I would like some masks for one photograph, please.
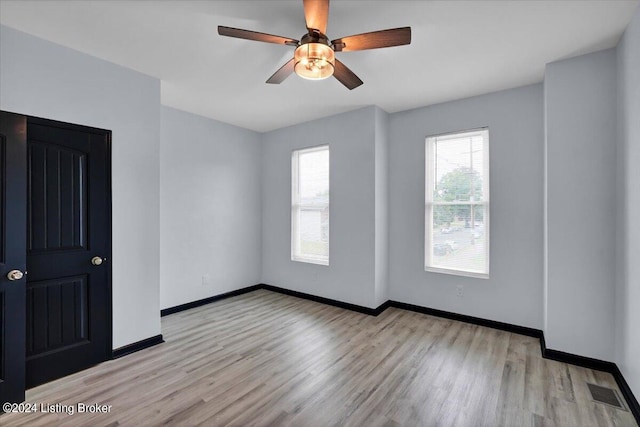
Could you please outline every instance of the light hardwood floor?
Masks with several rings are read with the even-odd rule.
[[[636,426],[631,413],[591,401],[586,382],[617,388],[612,375],[541,358],[538,339],[393,308],[375,317],[263,290],[261,290],[162,318],[165,343],[36,388],[27,392],[27,402],[74,405],[81,402],[113,405],[110,414],[6,414],[0,417],[0,426],[116,426],[191,425],[400,426]]]

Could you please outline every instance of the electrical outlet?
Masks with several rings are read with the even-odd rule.
[[[459,297],[463,297],[464,295],[464,289],[463,285],[458,285],[456,289],[456,295]]]
[[[211,279],[209,274],[204,274],[202,277],[202,286],[205,287],[210,286],[211,282]]]

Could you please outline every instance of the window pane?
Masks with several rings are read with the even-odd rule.
[[[317,209],[300,209],[299,229],[300,241],[300,251],[302,256],[324,257],[328,257],[329,253],[328,237],[329,211],[328,207]]]
[[[472,206],[467,204],[463,205],[435,205],[433,213],[433,222],[434,226],[442,228],[460,228],[462,227],[469,228],[470,221],[473,211]]]
[[[448,205],[446,206],[434,206],[433,212],[434,218],[431,243],[432,267],[480,273],[485,272],[487,256],[486,236],[484,222],[484,207],[480,205]],[[436,221],[436,219],[445,219],[448,221]]]
[[[299,203],[303,205],[323,205],[328,203],[329,193],[329,151],[326,149],[321,151],[301,152],[299,156],[299,183],[300,198]]]
[[[434,144],[435,166],[435,185],[433,197],[435,201],[477,201],[482,200],[483,174],[483,139],[481,135],[468,135],[462,137],[454,138],[450,137],[441,139],[436,137]]]

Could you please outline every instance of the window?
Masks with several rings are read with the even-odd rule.
[[[329,264],[329,145],[294,151],[292,157],[292,260],[327,265]]]
[[[426,140],[425,248],[425,270],[484,278],[489,278],[489,135],[488,128],[429,137]]]

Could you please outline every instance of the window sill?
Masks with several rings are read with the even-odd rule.
[[[445,274],[460,276],[475,278],[484,279],[490,279],[489,273],[469,272],[470,271],[455,270],[435,267],[425,266],[425,271],[430,272]]]
[[[291,260],[295,262],[310,263],[310,264],[323,265],[327,266],[329,265],[329,261],[320,259],[310,258],[296,257],[292,257]]]

